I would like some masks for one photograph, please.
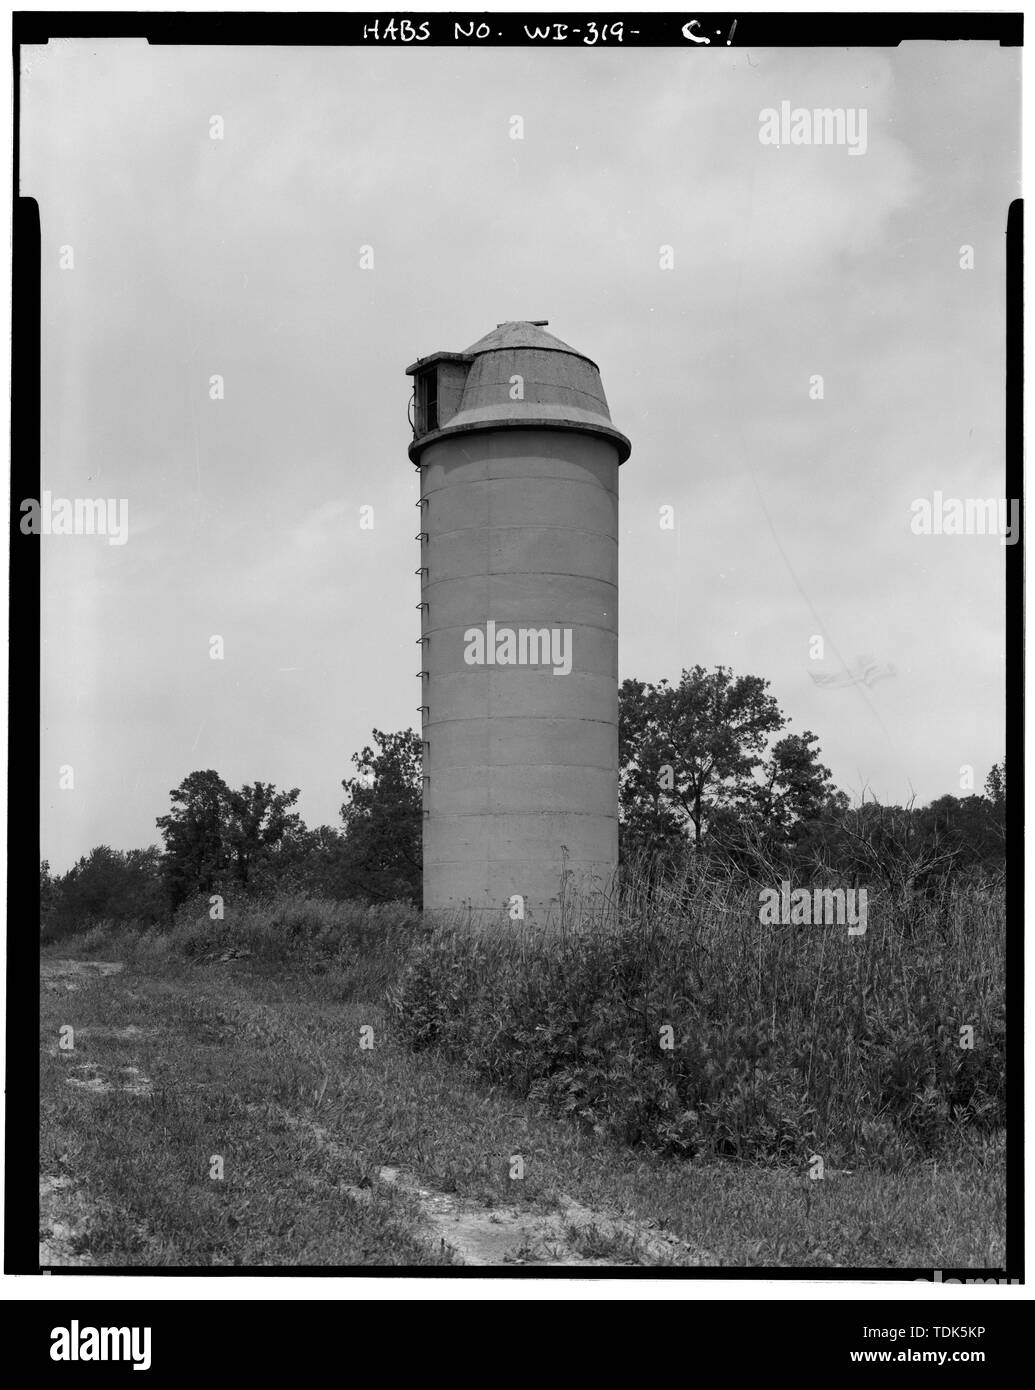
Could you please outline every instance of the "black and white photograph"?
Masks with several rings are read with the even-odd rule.
[[[678,1281],[771,1279],[1011,1285],[1023,1277],[1020,1129],[1006,1070],[1020,1064],[1021,988],[1021,14],[986,11],[908,15],[834,14],[577,13],[21,14],[15,37],[10,891],[39,865],[39,1064],[9,1051],[8,1164],[15,1104],[29,1168],[39,1130],[39,1249],[7,1254],[22,1273],[282,1276],[312,1272],[391,1276]],[[51,1360],[103,1359],[107,1331],[79,1322],[55,1334]],[[928,1338],[904,1359],[967,1359],[974,1348]],[[8,1008],[32,1008],[9,945]],[[8,926],[27,951],[31,884]],[[127,1335],[123,1352],[141,1368],[152,1353]],[[850,1348],[876,1360],[877,1333]]]

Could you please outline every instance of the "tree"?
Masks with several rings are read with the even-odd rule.
[[[50,877],[48,863],[41,864],[41,904],[47,936],[57,937],[82,929],[92,922],[106,920],[152,924],[165,915],[165,904],[158,847],[122,852],[100,844],[62,876]]]
[[[998,844],[1001,853],[1005,845],[1006,833],[1006,770],[1004,761],[992,766],[984,784],[985,800],[988,810],[988,820],[991,831]]]
[[[801,828],[824,815],[838,813],[847,808],[848,798],[833,786],[830,769],[819,763],[818,736],[807,730],[801,735],[789,734],[777,741],[763,767],[761,784],[748,792],[747,801],[756,823],[784,841],[793,841]]]
[[[312,897],[346,900],[357,892],[350,871],[345,835],[341,830],[325,825],[310,829],[301,824],[298,829],[288,829],[263,864],[258,879],[261,883]],[[252,883],[258,881],[253,870]]]
[[[736,676],[722,665],[709,672],[699,665],[683,672],[678,685],[625,680],[620,691],[620,775],[624,851],[632,847],[670,858],[688,834],[697,850],[720,839],[731,843],[760,830],[773,841],[792,837],[800,826],[838,798],[828,770],[819,761],[815,734],[787,735],[770,748],[770,740],[788,723],[762,677]]]
[[[191,773],[170,795],[174,809],[168,814],[157,818],[156,823],[165,843],[165,868],[171,906],[174,910],[191,895],[199,892],[210,894],[221,884],[229,866],[230,850],[228,840],[229,790],[217,772],[210,769]]]
[[[1006,771],[1004,762],[993,765],[986,778],[984,786],[985,796],[996,811],[1004,811],[1006,799]]]
[[[297,835],[305,830],[300,817],[291,810],[299,797],[299,789],[277,793],[274,785],[255,782],[227,795],[228,816],[227,835],[233,877],[242,889],[248,889],[251,870],[254,866],[270,859],[286,837]]]
[[[379,900],[399,898],[420,902],[422,862],[422,740],[412,729],[390,734],[376,729],[372,732],[378,751],[366,747],[352,758],[359,775],[341,782],[349,797],[341,809],[349,874],[358,892]]]
[[[53,905],[54,895],[54,882],[51,877],[49,861],[44,859],[40,864],[40,912],[41,920],[45,918]]]
[[[273,784],[255,782],[233,792],[214,770],[193,772],[170,794],[174,810],[156,820],[165,842],[165,867],[171,904],[174,909],[194,893],[209,894],[232,886],[243,892],[252,887],[255,871],[268,863],[285,836],[299,833],[303,827],[299,817],[291,810],[299,795],[298,789],[279,793]]]

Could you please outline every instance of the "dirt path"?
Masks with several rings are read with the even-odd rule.
[[[42,987],[48,990],[74,991],[90,980],[119,973],[123,970],[123,963],[72,959],[51,959],[43,958],[40,964],[40,976]]]
[[[375,1174],[379,1186],[401,1192],[417,1206],[419,1225],[418,1238],[430,1249],[449,1249],[458,1263],[471,1266],[527,1265],[559,1266],[670,1265],[705,1264],[708,1260],[676,1235],[607,1211],[594,1209],[562,1195],[554,1211],[542,1212],[510,1205],[486,1205],[429,1187],[414,1173],[383,1165]],[[276,1116],[281,1122],[315,1137],[323,1148],[344,1162],[353,1156],[322,1127],[277,1107],[263,1107],[264,1113]],[[373,1183],[364,1186],[344,1185],[341,1190],[350,1200],[364,1204],[374,1198]],[[594,1244],[607,1243],[607,1255],[594,1255]]]
[[[78,1248],[86,1241],[93,1209],[69,1175],[46,1175],[39,1178],[39,1261],[41,1268],[89,1266],[94,1262]],[[40,963],[41,988],[46,991],[73,992],[94,981],[123,971],[123,962],[43,958]],[[47,1049],[53,1055],[65,1057],[69,1063],[68,1086],[101,1095],[115,1089],[124,1089],[133,1094],[146,1094],[150,1083],[137,1068],[125,1067],[109,1078],[94,1064],[73,1062],[74,1053],[61,1051],[55,1043]],[[104,1030],[95,1028],[79,1030],[82,1036],[108,1033],[112,1036],[130,1038],[143,1031],[138,1029]]]
[[[690,1252],[690,1247],[671,1233],[656,1231],[613,1214],[596,1210],[564,1197],[558,1211],[541,1214],[513,1207],[482,1207],[460,1198],[427,1189],[411,1174],[383,1167],[378,1174],[381,1182],[399,1187],[417,1200],[429,1242],[440,1241],[454,1252],[461,1263],[474,1266],[525,1265],[567,1266],[668,1265]],[[605,1256],[592,1255],[593,1244],[606,1241],[611,1251]],[[613,1253],[615,1244],[627,1245],[627,1259]],[[694,1263],[706,1263],[699,1257]]]

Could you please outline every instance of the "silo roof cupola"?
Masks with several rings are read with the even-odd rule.
[[[417,464],[424,449],[438,439],[456,433],[506,428],[527,428],[571,430],[608,437],[617,449],[620,463],[632,452],[629,440],[613,426],[596,363],[544,329],[547,321],[507,321],[498,326],[460,353],[437,352],[407,367],[407,374],[414,377],[414,438],[409,449],[410,458]]]

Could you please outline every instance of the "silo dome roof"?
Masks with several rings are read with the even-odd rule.
[[[620,463],[627,459],[632,449],[628,439],[613,426],[596,363],[537,324],[527,321],[511,321],[499,325],[452,360],[470,363],[457,408],[441,428],[414,440],[409,452],[415,462],[425,446],[442,437],[462,432],[513,427],[572,430],[608,437],[617,449]]]
[[[528,321],[507,321],[466,349],[464,355],[473,355],[505,349],[536,349],[558,351],[591,360],[552,334],[545,332],[542,326]]]

